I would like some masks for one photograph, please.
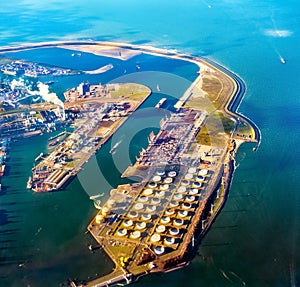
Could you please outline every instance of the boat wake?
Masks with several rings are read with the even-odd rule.
[[[220,270],[221,274],[225,277],[224,278],[228,280],[229,282],[234,283],[227,275],[221,268]]]
[[[34,236],[36,236],[42,231],[42,227],[39,227],[37,231]]]
[[[221,274],[223,275],[226,280],[233,284],[236,284],[238,279],[238,282],[242,283],[243,286],[246,286],[246,282],[240,277],[235,273],[233,271],[229,271],[227,275],[224,270],[220,269]]]
[[[242,280],[242,278],[237,275],[237,274],[232,271],[229,272],[238,279],[240,280],[244,287],[245,285],[246,287],[246,282]]]

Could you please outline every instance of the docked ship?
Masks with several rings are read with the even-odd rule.
[[[42,153],[40,153],[39,156],[38,155],[35,159],[35,161],[39,161],[41,158],[42,160],[42,158],[44,154]]]
[[[58,139],[55,140],[50,142],[48,145],[50,147],[54,146],[58,144],[60,140]]]
[[[164,104],[167,99],[166,98],[162,98],[156,105],[155,108],[158,109]]]

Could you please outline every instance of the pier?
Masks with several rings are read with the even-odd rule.
[[[66,99],[65,110],[70,110],[75,109],[81,112],[82,116],[78,122],[75,121],[75,129],[72,133],[62,132],[50,138],[49,146],[55,146],[54,150],[33,168],[32,185],[32,189],[37,192],[44,192],[55,191],[63,188],[82,168],[82,167],[90,158],[116,131],[126,120],[130,114],[138,108],[151,93],[151,91],[148,87],[141,85],[129,83],[123,84],[111,84],[106,86],[82,84],[75,89],[68,90],[65,94]],[[59,140],[61,136],[69,135],[62,141]]]

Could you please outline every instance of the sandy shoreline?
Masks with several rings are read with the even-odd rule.
[[[94,70],[86,71],[82,71],[86,74],[91,74],[89,75],[96,74],[100,74],[105,72],[111,69],[113,69],[114,66],[111,64],[107,64],[109,65],[106,65],[98,69]]]
[[[128,59],[134,56],[142,53],[185,61],[195,64],[199,67],[199,75],[178,102],[178,108],[184,105],[191,95],[191,91],[196,92],[200,96],[205,96],[205,92],[202,88],[203,80],[202,82],[203,77],[206,72],[215,73],[215,72],[220,73],[227,77],[231,83],[231,88],[230,95],[223,108],[227,114],[233,117],[238,117],[249,123],[255,129],[255,139],[260,142],[260,131],[254,123],[243,115],[236,113],[236,108],[231,111],[232,103],[237,101],[241,101],[241,94],[240,89],[241,85],[244,85],[242,80],[237,80],[238,76],[234,73],[222,66],[208,59],[204,59],[175,51],[144,45],[135,45],[127,43],[107,42],[79,41],[56,41],[52,42],[30,43],[17,46],[8,46],[0,49],[0,54],[8,52],[17,52],[23,50],[42,48],[51,48],[58,47],[66,49],[92,53],[101,56],[119,58],[123,60]],[[89,74],[106,72],[106,68],[103,67],[93,71],[85,71]]]
[[[62,45],[57,47],[70,50],[82,52],[91,53],[98,56],[101,56],[114,58],[126,61],[127,60],[137,55],[141,54],[141,52],[132,50],[125,49],[120,46],[118,47],[109,46],[91,45],[83,45],[85,46],[79,45],[74,45],[68,46]]]

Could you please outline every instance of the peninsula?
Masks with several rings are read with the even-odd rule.
[[[81,52],[87,52],[126,60],[135,54],[144,53],[192,62],[199,66],[199,75],[174,106],[174,111],[168,117],[161,120],[159,132],[150,132],[148,148],[142,150],[134,165],[126,169],[122,177],[136,176],[143,179],[138,183],[121,185],[111,190],[108,200],[102,205],[88,226],[88,230],[95,239],[96,248],[90,245],[91,250],[101,247],[109,256],[116,266],[110,274],[89,281],[81,280],[69,282],[71,286],[108,286],[132,282],[142,276],[152,272],[166,272],[187,265],[195,252],[195,248],[209,229],[211,225],[225,203],[229,190],[234,168],[235,153],[240,145],[245,142],[256,142],[255,151],[260,143],[260,131],[251,120],[236,112],[245,92],[245,84],[238,76],[224,67],[207,59],[158,48],[109,42],[73,41],[34,44],[18,47],[7,47],[2,49],[0,53],[47,47],[58,47]],[[41,176],[35,183],[36,187],[55,189],[62,187],[66,175],[75,175],[89,158],[115,131],[126,118],[116,118],[116,124],[109,129],[103,126],[103,116],[92,120],[88,117],[82,120],[87,123],[83,129],[79,127],[45,159],[35,168],[34,172],[51,170],[46,179]],[[90,107],[95,111],[115,116],[116,108],[122,108],[126,116],[130,110],[132,113],[151,92],[145,87],[137,86],[138,90],[143,89],[143,98],[130,99],[128,91],[112,103],[111,90],[118,90],[118,86],[94,87],[95,90],[108,90],[91,101],[88,95],[89,106],[80,92],[86,88],[82,86],[65,93],[65,109],[83,108]],[[85,149],[85,155],[79,142],[82,138],[92,144],[90,149]],[[113,66],[106,66],[101,72]],[[76,154],[71,160],[69,154]],[[76,150],[67,146],[76,146]],[[128,110],[124,105],[128,102]]]

